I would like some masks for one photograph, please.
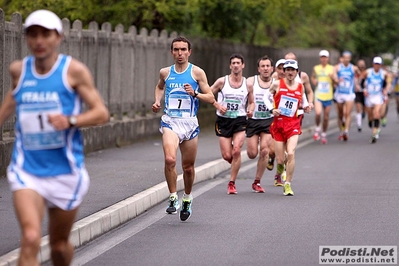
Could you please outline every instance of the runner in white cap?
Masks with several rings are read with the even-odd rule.
[[[382,57],[375,57],[373,60],[373,67],[367,70],[367,74],[365,82],[365,88],[364,92],[365,96],[365,103],[368,114],[369,120],[369,125],[372,129],[372,135],[370,143],[375,143],[378,138],[378,132],[380,124],[381,114],[381,109],[384,102],[384,98],[387,94],[386,84],[387,76],[386,72],[382,68]]]
[[[284,152],[287,151],[287,159],[286,168],[287,173],[286,180],[284,184],[284,196],[294,196],[291,185],[295,164],[295,152],[298,141],[298,137],[301,133],[300,119],[297,114],[303,95],[303,86],[296,78],[298,71],[298,63],[294,60],[286,60],[284,65],[285,73],[285,78],[275,81],[270,88],[270,92],[274,95],[274,108],[272,111],[274,118],[271,128],[271,132],[275,142],[275,150],[277,162],[277,173],[276,178],[281,179],[281,175],[284,170]],[[310,112],[310,106],[305,107],[305,112]]]
[[[85,65],[77,60],[57,52],[62,40],[62,24],[58,16],[48,10],[38,10],[29,15],[25,22],[26,39],[31,55],[11,63],[10,67],[12,90],[8,92],[0,109],[0,126],[15,112],[17,117],[15,126],[16,136],[12,159],[7,174],[8,179],[13,196],[16,215],[21,229],[21,244],[18,265],[39,265],[38,256],[42,234],[41,225],[46,208],[49,216],[49,240],[53,265],[70,265],[73,256],[74,248],[68,238],[79,207],[89,187],[89,178],[84,165],[84,154],[83,139],[78,127],[85,127],[108,122],[109,114],[95,86],[90,71]],[[87,110],[83,111],[81,101],[86,102]]]
[[[315,121],[316,125],[314,135],[313,137],[315,141],[321,140],[321,144],[327,144],[326,132],[328,128],[329,115],[333,101],[333,76],[334,70],[333,66],[328,63],[329,57],[329,53],[326,49],[319,52],[320,64],[315,66],[314,66],[311,78],[313,85],[316,86],[315,95]],[[323,116],[321,138],[320,136],[321,126],[320,128],[321,118],[321,114],[323,111]]]

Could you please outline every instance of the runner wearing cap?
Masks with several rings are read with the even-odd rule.
[[[273,72],[272,77],[275,81],[276,80],[284,78],[284,68],[283,68],[285,61],[285,59],[280,59],[276,62],[275,67],[275,72]],[[274,168],[274,163],[275,157],[274,150],[274,149],[269,151],[269,156],[266,168],[270,171],[272,171]],[[281,182],[277,183],[275,179],[275,186],[281,186],[284,184]],[[274,147],[274,144],[273,142],[272,145]]]
[[[272,96],[270,93],[269,88],[274,80],[271,76],[273,72],[273,61],[268,56],[264,56],[258,59],[258,69],[259,75],[257,75],[247,78],[247,82],[253,85],[253,94],[255,105],[253,116],[247,119],[246,136],[247,152],[249,159],[255,159],[258,154],[258,146],[259,148],[259,155],[255,179],[252,185],[253,192],[264,192],[264,190],[260,184],[261,179],[270,159],[273,170],[274,154],[274,143],[271,136],[270,130],[270,126],[274,118],[270,112],[273,106],[272,103]],[[271,152],[273,157],[269,156]]]
[[[301,133],[300,119],[297,114],[303,95],[303,85],[295,78],[298,74],[298,63],[294,60],[286,60],[284,66],[285,78],[275,81],[270,88],[270,91],[273,95],[275,108],[271,110],[274,118],[271,128],[272,135],[275,142],[275,149],[277,164],[277,178],[281,179],[281,175],[284,170],[284,151],[287,150],[286,177],[286,181],[283,187],[284,195],[293,197],[294,193],[292,190],[291,185],[295,164],[295,151],[298,141],[298,137]],[[312,109],[308,106],[304,109],[307,114]]]
[[[315,121],[316,125],[314,135],[313,137],[315,141],[321,140],[321,144],[327,144],[326,132],[328,128],[329,114],[331,109],[333,97],[333,76],[334,70],[333,66],[328,63],[329,57],[329,52],[326,50],[322,50],[319,54],[321,64],[314,66],[311,78],[313,85],[316,86],[315,95]],[[323,110],[323,117],[321,137],[320,139],[320,135],[321,127],[320,129],[321,115]]]
[[[341,131],[339,136],[339,140],[348,141],[348,135],[351,123],[351,113],[353,108],[355,96],[354,90],[358,80],[355,79],[355,73],[360,73],[357,67],[351,64],[350,61],[352,56],[350,52],[347,51],[342,54],[342,62],[338,64],[334,67],[334,82],[338,84],[336,90],[334,94],[334,98],[336,102],[337,106],[338,116],[338,125]]]
[[[314,102],[313,104],[314,94],[311,86],[309,77],[307,73],[303,71],[298,71],[298,73],[297,78],[296,76],[297,81],[302,83],[304,87],[303,101],[299,107],[298,115],[301,119],[301,123],[303,122],[302,121],[304,110],[305,107],[309,106],[311,111],[314,107]],[[285,55],[285,59],[287,60],[291,59],[297,61],[297,57],[296,56],[293,52],[290,52]]]
[[[79,207],[89,187],[89,177],[85,168],[83,140],[79,128],[106,123],[109,119],[109,115],[98,91],[95,87],[91,73],[85,65],[77,60],[58,52],[62,39],[62,23],[56,14],[46,10],[39,10],[30,14],[25,21],[25,31],[27,44],[31,55],[11,63],[10,68],[12,89],[8,92],[0,109],[0,126],[15,112],[16,116],[15,131],[15,145],[12,157],[7,173],[8,182],[12,191],[16,215],[21,229],[21,247],[19,253],[18,265],[39,265],[38,256],[42,234],[41,224],[46,208],[49,216],[49,238],[51,258],[53,265],[70,265],[73,256],[74,248],[68,238]],[[82,101],[88,107],[86,111],[82,111]]]
[[[368,114],[369,121],[369,125],[372,129],[372,136],[369,143],[375,143],[378,138],[381,114],[381,109],[384,102],[384,98],[387,94],[386,83],[387,76],[386,72],[382,68],[382,57],[374,57],[373,62],[373,67],[367,70],[367,74],[365,82],[365,88],[364,92],[365,96],[365,103]]]

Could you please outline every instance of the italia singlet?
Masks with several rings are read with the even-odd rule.
[[[268,119],[273,117],[273,116],[264,101],[268,101],[272,103],[269,104],[272,105],[273,99],[273,97],[269,90],[269,88],[262,88],[259,83],[258,77],[260,76],[256,75],[254,77],[253,93],[254,95],[255,106],[254,113],[252,117],[252,119]],[[274,81],[274,79],[272,78],[270,82],[271,85]]]
[[[284,120],[286,121],[297,120],[297,113],[300,102],[301,104],[303,90],[303,86],[300,82],[295,90],[290,90],[285,83],[284,79],[280,79],[280,88],[278,93],[274,95],[274,103],[277,109],[279,109],[281,112],[280,116],[276,117],[275,115],[274,119],[280,121]]]
[[[375,95],[382,94],[383,87],[384,81],[384,74],[385,76],[384,70],[380,69],[379,72],[376,73],[373,68],[372,68],[367,71],[366,85],[366,89],[369,95]]]
[[[328,101],[333,99],[333,85],[332,80],[330,76],[332,75],[334,71],[334,66],[327,64],[324,68],[321,64],[314,67],[314,69],[317,80],[317,87],[315,91],[316,98],[321,101]]]
[[[337,87],[337,93],[342,94],[350,94],[354,93],[354,80],[355,74],[353,70],[353,65],[351,64],[345,67],[341,62],[337,73],[338,77],[339,83]]]
[[[16,102],[15,142],[10,167],[17,167],[27,172],[39,177],[54,177],[58,175],[74,173],[83,166],[84,161],[83,146],[83,140],[80,131],[74,128],[58,131],[48,122],[48,114],[78,115],[81,111],[82,103],[81,99],[75,90],[68,85],[67,76],[67,71],[72,57],[60,54],[56,62],[47,74],[41,75],[36,72],[34,58],[31,56],[24,58],[21,76],[17,86],[13,92],[13,96]]]
[[[225,82],[223,87],[218,94],[218,103],[226,107],[227,109],[226,114],[221,114],[217,109],[217,115],[221,117],[230,118],[236,118],[242,116],[246,116],[246,112],[245,107],[248,95],[248,91],[246,85],[246,78],[243,77],[241,86],[238,88],[232,88],[229,83],[229,77],[230,76],[226,75]]]
[[[169,115],[171,117],[181,117],[179,118],[195,117],[198,111],[199,101],[195,98],[187,93],[184,88],[184,84],[190,84],[194,90],[194,91],[198,91],[199,87],[197,82],[192,76],[192,69],[193,65],[189,63],[187,68],[182,72],[180,73],[175,70],[175,65],[170,66],[170,72],[168,76],[165,81],[166,90],[165,95],[165,106],[164,113]]]

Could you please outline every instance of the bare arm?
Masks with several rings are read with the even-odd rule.
[[[337,84],[339,83],[338,76],[338,66],[340,65],[336,65],[334,66],[333,77],[332,75],[333,81],[336,85]]]
[[[224,84],[225,80],[225,78],[223,77],[220,78],[219,77],[211,87],[211,90],[214,95],[218,93],[222,88]],[[227,110],[228,109],[224,106],[220,104],[216,101],[215,102],[213,105],[221,114],[225,114],[225,113]]]
[[[164,94],[165,80],[168,75],[169,75],[170,67],[166,67],[168,68],[162,68],[160,71],[160,76],[157,84],[155,88],[155,101],[152,106],[152,111],[156,113],[160,111],[161,107],[161,100]]]
[[[254,109],[255,109],[255,105],[253,92],[253,88],[254,80],[252,76],[252,79],[250,78],[247,79],[246,82],[248,93],[248,102],[247,111],[247,115],[250,119],[253,115]]]
[[[316,86],[318,82],[315,70],[315,68],[313,68],[311,77],[311,81],[314,86]]]
[[[201,91],[196,97],[200,100],[209,103],[213,104],[216,102],[215,99],[214,95],[212,92],[211,88],[208,83],[207,77],[204,71],[200,68],[196,66],[194,66],[193,71],[194,77],[197,81],[201,90]]]
[[[308,101],[311,110],[313,107],[314,98],[313,91],[310,84],[309,77],[306,73],[302,72],[301,77],[302,83],[304,86]]]
[[[9,70],[10,72],[12,85],[12,89],[6,94],[2,104],[1,103],[0,112],[0,126],[2,126],[7,119],[15,112],[16,104],[16,103],[12,94],[12,92],[16,87],[18,83],[21,74],[22,68],[22,61],[18,60],[11,63]]]
[[[99,93],[94,84],[93,78],[88,68],[82,63],[77,60],[73,59],[68,69],[67,76],[68,82],[72,88],[76,90],[79,95],[88,107],[88,110],[76,116],[77,122],[76,126],[79,127],[92,126],[106,123],[109,119],[109,113]],[[49,122],[58,130],[63,130],[70,127],[68,116],[70,114],[59,114],[55,115],[49,115]]]

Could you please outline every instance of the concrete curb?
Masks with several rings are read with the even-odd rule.
[[[143,213],[152,207],[166,200],[169,196],[169,192],[166,181],[164,181],[156,185],[130,197],[89,216],[75,222],[70,235],[70,242],[77,248],[121,225]],[[231,165],[222,159],[218,159],[199,166],[195,168],[196,173],[195,184],[213,178],[220,173],[229,169]],[[17,262],[20,248],[18,248],[0,257],[0,266],[12,266],[17,265]],[[42,238],[39,255],[39,262],[44,263],[50,260],[50,249],[48,236],[47,235]],[[302,142],[313,137],[313,126],[302,129],[302,134],[299,141]],[[183,175],[178,175],[177,186],[177,190],[180,191],[184,189]],[[242,159],[242,163],[249,161],[246,150],[241,153]],[[330,123],[336,122],[336,118],[330,120]]]

